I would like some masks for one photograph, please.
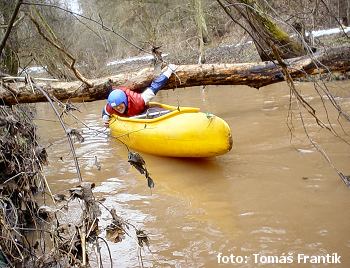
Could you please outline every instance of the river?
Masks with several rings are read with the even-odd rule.
[[[211,112],[227,121],[232,130],[234,142],[232,151],[224,155],[208,159],[185,159],[165,158],[142,154],[156,186],[151,192],[147,185],[146,179],[127,163],[127,150],[114,139],[96,130],[103,130],[100,115],[105,101],[77,104],[80,111],[74,114],[88,126],[71,119],[67,121],[70,127],[78,127],[82,130],[85,141],[75,145],[84,180],[96,183],[95,193],[98,198],[104,198],[103,204],[109,208],[116,208],[119,215],[147,233],[150,239],[150,246],[142,251],[144,267],[216,267],[221,263],[243,262],[236,267],[254,267],[270,262],[266,267],[282,267],[271,262],[286,260],[292,262],[284,267],[320,267],[316,264],[311,264],[301,255],[340,256],[340,264],[327,264],[331,267],[350,267],[350,192],[332,167],[315,147],[311,145],[304,132],[298,111],[294,109],[292,133],[287,125],[289,105],[289,87],[284,83],[278,83],[258,90],[243,86],[211,86],[161,91],[155,99],[160,102],[175,105],[200,107],[203,111]],[[41,143],[48,148],[49,164],[44,170],[53,193],[63,192],[79,183],[65,136],[61,127],[47,103],[37,104],[37,115],[36,122]],[[313,140],[325,150],[335,167],[346,175],[350,175],[350,146],[324,129],[319,128],[309,114],[304,113],[304,122]],[[117,244],[110,243],[114,267],[139,267],[137,241],[127,236],[124,240]],[[350,81],[328,84],[345,111],[350,112]],[[311,104],[318,109],[320,117],[326,121],[326,115],[321,112],[323,105],[314,91],[313,83],[297,83],[297,87]],[[338,134],[350,141],[341,128],[336,126],[337,113],[327,104],[328,113]],[[104,209],[100,226],[105,227],[110,216]],[[105,267],[109,267],[107,249],[103,249]],[[350,131],[350,124],[341,119],[345,131]],[[95,165],[95,155],[101,170]]]

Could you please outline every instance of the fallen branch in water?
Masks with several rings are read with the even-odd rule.
[[[257,62],[258,63],[222,64],[180,65],[176,71],[176,76],[171,76],[168,82],[162,90],[188,87],[204,85],[247,85],[256,88],[279,82],[284,81],[284,77],[280,66],[274,62]],[[109,80],[112,85],[126,85],[133,90],[138,91],[143,89],[149,85],[155,76],[154,70],[150,68],[146,68],[139,72],[120,74],[103,78],[89,80],[93,86],[89,87],[79,81],[67,82],[40,83],[40,85],[50,96],[54,96],[60,100],[70,100],[76,102],[84,102],[105,99],[110,91],[105,83]],[[312,57],[308,56],[287,60],[285,61],[290,75],[292,79],[313,75],[332,72],[345,72],[350,71],[350,46],[336,47],[313,54]],[[33,92],[25,83],[7,84],[0,84],[0,98],[3,104],[12,105],[18,103],[29,103],[46,101],[45,95],[38,91]]]

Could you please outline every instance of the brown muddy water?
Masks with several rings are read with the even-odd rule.
[[[185,159],[165,158],[142,154],[156,186],[152,191],[148,190],[146,179],[127,163],[127,150],[114,139],[94,130],[103,130],[100,116],[104,101],[78,104],[81,112],[75,114],[90,127],[88,128],[69,119],[70,127],[80,126],[86,141],[76,147],[84,180],[96,183],[95,196],[105,198],[104,205],[109,208],[116,208],[120,215],[134,225],[145,230],[150,238],[150,247],[142,251],[144,267],[215,267],[219,266],[254,267],[319,267],[323,265],[309,263],[312,258],[304,259],[302,254],[313,256],[330,256],[327,261],[336,263],[340,255],[340,264],[328,264],[327,267],[350,267],[350,192],[327,161],[309,142],[304,132],[298,112],[294,110],[292,139],[287,123],[289,104],[289,89],[286,84],[280,83],[258,90],[243,86],[208,86],[204,90],[199,87],[160,92],[155,100],[167,104],[199,107],[204,111],[213,113],[227,121],[233,131],[234,147],[229,153],[215,158],[205,159]],[[42,144],[49,146],[49,166],[44,169],[53,193],[62,192],[78,183],[73,162],[62,130],[48,104],[38,104],[37,123]],[[336,168],[350,176],[350,146],[316,126],[315,120],[305,113],[304,122],[313,140],[325,150]],[[138,267],[137,244],[134,238],[127,237],[119,244],[109,244],[112,252],[113,267]],[[350,82],[339,82],[328,85],[346,111],[350,112]],[[298,87],[309,102],[320,110],[323,106],[314,90],[312,83],[299,83]],[[337,126],[336,113],[327,105],[335,130],[349,141],[349,137]],[[110,216],[104,210],[101,225],[105,227]],[[105,267],[109,267],[109,257],[104,249]],[[342,120],[344,129],[350,133],[349,123]],[[99,171],[95,164],[95,155],[101,167]],[[320,112],[321,119],[325,120],[326,116]],[[277,261],[290,264],[272,264]]]

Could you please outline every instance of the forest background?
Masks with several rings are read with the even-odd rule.
[[[40,2],[31,1],[37,5],[29,5],[29,1],[22,6],[23,13],[16,22],[6,46],[0,65],[3,72],[15,75],[31,66],[42,66],[52,77],[67,80],[76,80],[75,76],[68,67],[63,53],[46,40],[38,31],[32,19],[38,23],[48,37],[73,56],[79,69],[85,77],[102,77],[117,71],[116,66],[106,66],[113,60],[137,56],[151,55],[152,48],[159,47],[162,52],[168,55],[166,60],[178,64],[196,63],[204,51],[206,63],[230,63],[259,61],[259,54],[250,42],[252,38],[242,27],[249,29],[248,23],[233,6],[246,3],[254,5],[255,1],[225,1],[226,7],[240,25],[234,22],[224,11],[217,1],[200,0],[162,1],[153,0],[125,1],[94,0],[82,1],[49,0]],[[296,27],[302,34],[317,30],[344,26],[348,24],[350,4],[348,0],[302,0],[292,1],[288,0],[270,1],[258,0],[258,4],[283,30],[294,36]],[[306,34],[305,36],[313,47],[319,48],[348,42],[349,38],[345,36],[318,39]],[[0,0],[0,22],[4,30],[10,18],[16,1]]]

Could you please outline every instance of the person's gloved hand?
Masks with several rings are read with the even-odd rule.
[[[175,72],[178,66],[174,64],[169,64],[168,66],[168,70],[169,69],[173,72]]]
[[[169,64],[166,70],[163,74],[169,78],[171,75],[171,74],[175,72],[178,66],[174,64]]]
[[[109,127],[109,123],[110,117],[107,115],[103,115],[102,120],[103,118],[104,125],[105,127]]]

